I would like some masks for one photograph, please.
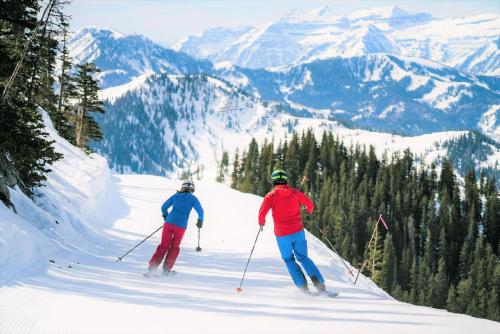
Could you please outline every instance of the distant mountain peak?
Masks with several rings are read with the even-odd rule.
[[[93,61],[101,70],[99,77],[101,84],[101,88],[124,85],[142,74],[152,72],[174,74],[187,74],[204,73],[212,71],[212,64],[207,61],[194,59],[187,54],[166,48],[146,37],[138,34],[124,35],[112,29],[106,28],[86,27],[79,30],[69,38],[68,44],[73,60],[79,64]]]
[[[106,36],[116,39],[125,37],[125,34],[122,33],[115,29],[108,27],[87,26],[79,29],[75,32],[75,36],[87,34]]]
[[[334,12],[329,6],[306,10],[295,10],[284,16],[279,21],[286,22],[295,23],[318,22],[331,22],[339,18],[339,15]]]
[[[346,16],[351,22],[358,22],[371,21],[379,23],[386,23],[388,27],[397,28],[403,28],[407,26],[412,26],[427,23],[433,19],[431,15],[426,13],[411,13],[396,6],[384,6],[380,7],[373,7],[352,12]]]
[[[383,6],[381,7],[371,7],[366,9],[358,10],[353,12],[348,15],[350,19],[359,18],[357,19],[364,18],[377,17],[389,19],[390,18],[404,16],[408,16],[412,15],[408,12],[396,6]]]

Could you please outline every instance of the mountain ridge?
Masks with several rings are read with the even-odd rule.
[[[393,5],[360,10],[347,14],[337,14],[327,7],[309,10],[291,12],[268,24],[255,27],[251,31],[240,34],[239,39],[230,41],[216,53],[212,53],[206,58],[214,62],[229,61],[238,66],[254,68],[296,65],[311,59],[323,59],[325,55],[313,53],[315,49],[323,50],[330,44],[331,52],[325,57],[340,56],[344,53],[348,53],[348,49],[343,49],[338,41],[349,40],[352,36],[352,31],[364,26],[371,25],[379,29],[386,39],[396,41],[398,51],[393,55],[412,56],[437,61],[475,74],[498,75],[498,59],[500,55],[497,45],[493,43],[489,52],[497,60],[487,66],[468,67],[465,63],[474,62],[475,54],[481,49],[495,41],[500,33],[500,14],[484,14],[461,18],[437,19],[425,13],[410,13]],[[182,42],[178,42],[174,48],[179,51],[185,51],[196,57],[203,57],[200,53],[184,48]],[[279,48],[273,48],[281,39],[288,43]],[[257,32],[262,31],[259,35],[256,39]],[[452,33],[453,39],[448,35]]]

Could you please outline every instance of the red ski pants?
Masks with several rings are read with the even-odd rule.
[[[163,268],[166,269],[171,270],[175,263],[177,257],[180,251],[180,244],[185,233],[185,229],[170,223],[165,223],[163,227],[162,237],[160,245],[157,247],[156,251],[149,262],[149,268],[155,268],[159,266],[163,260],[166,253],[166,258],[164,262]]]

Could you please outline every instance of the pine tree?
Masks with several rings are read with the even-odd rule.
[[[448,279],[446,273],[445,262],[443,258],[439,259],[438,272],[434,275],[432,279],[432,283],[430,287],[430,301],[432,306],[438,308],[446,308],[447,304],[448,292]]]
[[[217,182],[224,182],[225,178],[225,174],[226,175],[228,171],[229,161],[229,155],[227,151],[223,151],[222,157],[220,162],[219,163],[218,167],[218,171],[216,179]]]
[[[498,255],[500,251],[498,247],[500,240],[500,199],[497,192],[495,188],[486,198],[484,220],[483,218],[484,224],[485,232],[488,243],[493,247],[494,252]]]
[[[252,193],[256,191],[256,184],[259,165],[258,167],[259,155],[259,147],[254,137],[250,143],[249,148],[244,161],[242,164],[242,169],[243,171],[241,183],[239,189],[244,192],[250,192]]]
[[[384,246],[382,268],[380,278],[380,284],[383,289],[391,292],[396,283],[396,277],[397,263],[394,245],[392,241],[392,236],[389,232],[384,241]]]
[[[61,65],[60,70],[60,74],[58,78],[59,88],[59,93],[57,107],[51,114],[51,118],[60,135],[73,143],[75,138],[74,119],[75,121],[74,107],[71,102],[71,100],[77,97],[75,77],[73,76],[72,71],[74,66],[67,47],[68,31],[69,24],[65,15],[61,13],[60,18],[62,41],[62,47],[59,58]]]
[[[385,263],[383,262],[383,258],[385,254],[382,244],[383,244],[382,237],[379,233],[376,233],[373,239],[371,247],[367,249],[366,259],[367,261],[366,271],[369,275],[372,280],[377,284],[381,284],[384,278],[382,276],[383,271]],[[382,288],[385,289],[385,287]]]
[[[77,97],[79,101],[77,106],[76,127],[76,145],[89,151],[91,151],[89,144],[89,140],[102,140],[102,134],[98,124],[93,118],[92,113],[104,113],[103,103],[98,96],[98,89],[99,91],[98,81],[94,77],[100,72],[93,63],[88,63],[77,66],[79,71],[77,82]]]
[[[500,261],[496,258],[496,263],[493,270],[493,274],[491,278],[491,287],[492,285],[491,291],[489,295],[488,312],[488,318],[495,321],[500,321]]]
[[[240,166],[239,155],[238,150],[236,150],[233,161],[233,170],[231,176],[231,187],[235,189],[239,189],[240,179]]]
[[[447,301],[447,310],[451,312],[460,312],[459,308],[457,305],[458,301],[457,300],[458,296],[457,295],[457,291],[455,287],[455,286],[452,285],[449,290],[448,292]]]
[[[32,99],[27,99],[27,91],[31,77],[31,73],[38,51],[30,41],[32,36],[40,37],[37,27],[37,14],[39,10],[38,1],[26,0],[22,2],[16,1],[2,1],[0,5],[0,27],[1,31],[0,46],[0,89],[2,93],[2,99],[0,106],[0,154],[9,158],[17,172],[21,189],[29,195],[33,194],[34,187],[41,186],[50,170],[49,166],[62,157],[54,149],[44,130],[44,125],[41,113]],[[25,45],[26,52],[22,53]],[[47,38],[43,34],[40,38]]]

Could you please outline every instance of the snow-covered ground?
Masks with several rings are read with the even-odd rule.
[[[341,294],[335,299],[305,296],[295,289],[279,257],[270,221],[258,241],[241,294],[236,293],[247,257],[258,229],[256,217],[261,197],[238,192],[218,183],[208,181],[198,182],[196,194],[205,207],[206,218],[201,237],[202,253],[195,253],[196,242],[195,213],[191,218],[176,267],[178,275],[174,277],[146,279],[141,276],[159,240],[159,233],[143,244],[121,262],[115,262],[117,258],[161,225],[159,206],[179,185],[179,181],[144,175],[110,175],[105,160],[98,156],[88,157],[57,136],[49,126],[49,131],[56,140],[57,149],[65,153],[65,159],[55,165],[45,188],[34,204],[17,190],[12,191],[12,198],[18,210],[18,216],[0,204],[0,333],[324,333],[469,333],[480,330],[482,334],[500,332],[500,323],[394,301],[365,277],[354,287],[339,258],[317,239],[308,234],[310,254],[326,277],[328,288]]]

